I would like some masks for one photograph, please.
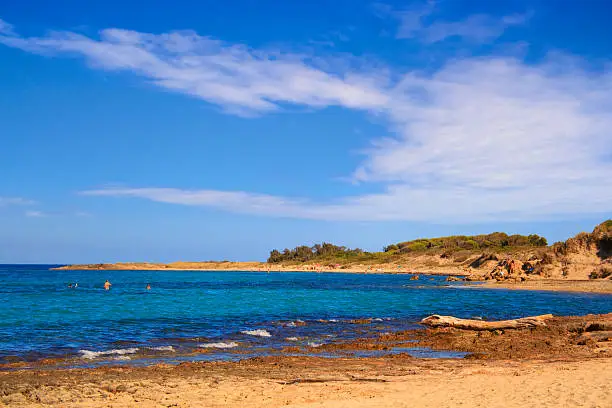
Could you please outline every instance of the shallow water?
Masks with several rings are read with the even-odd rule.
[[[460,317],[509,318],[548,313],[567,315],[611,312],[612,295],[519,291],[467,287],[461,282],[446,282],[442,276],[423,276],[414,282],[409,275],[318,273],[207,272],[193,271],[49,271],[49,265],[26,266],[0,265],[0,362],[18,359],[32,361],[47,357],[78,357],[84,361],[103,360],[130,362],[137,355],[146,354],[148,359],[163,358],[197,350],[206,352],[190,359],[236,358],[239,349],[243,356],[279,353],[284,346],[314,346],[342,339],[349,339],[414,327],[419,320],[430,314],[449,314]],[[352,319],[374,318],[369,324],[355,324]],[[106,278],[112,282],[112,289],[106,292],[102,286]],[[78,282],[78,288],[67,288],[68,284]],[[153,288],[149,291],[144,289],[148,282]]]

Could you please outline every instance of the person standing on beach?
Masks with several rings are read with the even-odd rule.
[[[104,284],[104,289],[106,290],[110,290],[110,289],[112,285],[107,279]]]

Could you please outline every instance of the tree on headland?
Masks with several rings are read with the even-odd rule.
[[[452,236],[436,238],[419,239],[392,244],[385,246],[382,252],[366,252],[358,248],[353,249],[343,246],[338,246],[327,242],[317,243],[311,246],[302,245],[291,249],[286,248],[281,252],[275,249],[271,251],[268,259],[268,263],[293,262],[308,262],[312,261],[323,262],[333,262],[365,260],[383,260],[398,254],[416,253],[430,251],[442,251],[446,253],[458,251],[469,251],[487,249],[503,249],[523,247],[539,247],[548,246],[545,238],[535,234],[526,236],[517,234],[511,235],[501,232],[495,232],[490,234],[469,236]]]
[[[342,258],[353,257],[365,252],[358,248],[353,249],[342,246],[338,246],[325,242],[319,244],[317,243],[310,247],[305,245],[295,247],[294,249],[286,249],[282,251],[282,253],[275,249],[271,251],[268,260],[269,263],[287,262],[305,262],[319,260],[332,260],[336,258]]]

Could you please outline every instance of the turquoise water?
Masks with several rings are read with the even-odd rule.
[[[154,271],[49,271],[49,265],[26,266],[0,265],[0,362],[18,359],[32,361],[46,357],[103,358],[127,360],[133,353],[145,351],[167,355],[206,348],[206,358],[226,358],[231,349],[246,348],[252,353],[266,354],[290,345],[317,345],[338,340],[415,327],[416,322],[430,314],[447,314],[467,318],[478,316],[490,319],[510,318],[547,313],[569,315],[612,312],[612,295],[494,290],[466,287],[462,283],[444,282],[445,277],[423,276],[415,282],[407,275],[318,273],[290,273]],[[354,324],[350,319],[374,318],[370,325]],[[113,285],[111,291],[104,291],[102,285],[107,278]],[[78,288],[67,288],[73,282],[78,282]],[[148,282],[153,287],[149,292],[144,289]]]

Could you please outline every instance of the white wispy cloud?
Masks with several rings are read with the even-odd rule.
[[[0,196],[0,206],[17,205],[30,205],[35,203],[35,201],[27,199],[20,197],[4,197]]]
[[[14,28],[12,25],[0,19],[0,34],[9,35],[15,35]]]
[[[376,4],[377,14],[385,18],[390,17],[400,22],[395,37],[403,39],[414,39],[429,44],[443,41],[450,38],[460,38],[471,43],[488,43],[497,39],[510,27],[524,24],[531,18],[531,13],[509,15],[500,17],[495,17],[484,14],[476,14],[468,16],[463,19],[454,21],[445,21],[437,16],[438,9],[434,2],[414,3],[410,6],[400,10],[396,10],[385,4]]]
[[[47,214],[41,211],[35,210],[29,210],[31,211],[26,211],[25,214],[26,217],[37,218],[46,217],[47,215]]]
[[[287,104],[320,108],[332,105],[372,113],[386,119],[393,136],[374,141],[351,177],[355,182],[374,184],[380,193],[360,195],[357,185],[355,195],[318,203],[306,197],[281,197],[254,192],[138,187],[113,187],[82,192],[87,195],[129,197],[174,204],[211,207],[236,212],[273,216],[337,220],[409,220],[459,222],[496,219],[526,220],[566,214],[611,213],[612,193],[609,178],[612,171],[612,77],[609,71],[595,71],[571,56],[553,54],[546,60],[532,65],[514,57],[496,56],[450,60],[434,73],[388,67],[376,72],[353,58],[343,64],[336,59],[324,60],[305,55],[258,50],[235,44],[228,44],[190,32],[151,34],[108,28],[96,39],[69,32],[56,32],[42,37],[0,36],[0,43],[43,54],[84,56],[95,69],[130,71],[160,87],[195,96],[237,114],[263,114]],[[505,23],[518,23],[521,18],[515,17]]]
[[[318,108],[335,105],[356,108],[375,109],[388,103],[387,96],[379,90],[379,84],[386,79],[348,71],[340,75],[325,71],[307,63],[306,56],[276,52],[271,50],[255,50],[240,44],[233,45],[188,31],[172,32],[159,35],[112,28],[102,30],[98,39],[71,32],[52,32],[42,37],[26,37],[8,34],[0,35],[0,43],[34,53],[54,55],[64,54],[84,57],[93,67],[101,69],[132,72],[145,78],[155,85],[169,90],[187,94],[219,105],[232,112],[246,115],[277,110],[280,103],[302,105]]]

